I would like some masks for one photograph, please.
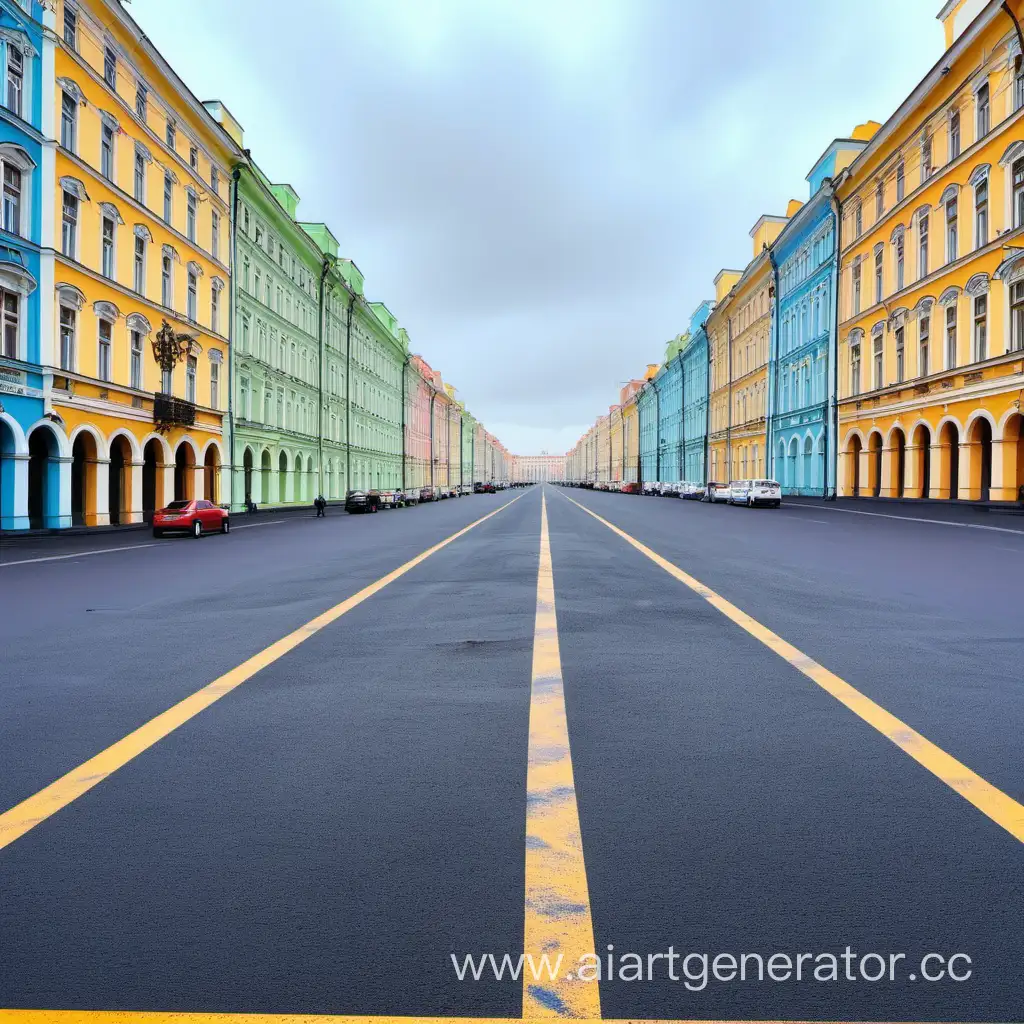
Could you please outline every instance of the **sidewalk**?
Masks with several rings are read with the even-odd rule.
[[[1024,505],[1009,503],[988,504],[979,502],[924,499],[864,498],[841,498],[829,501],[823,499],[804,496],[784,496],[782,504],[792,506],[827,506],[848,511],[870,513],[901,518],[988,524],[998,523],[1009,520],[1007,525],[1024,527]]]

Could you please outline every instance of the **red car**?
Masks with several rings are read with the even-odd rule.
[[[188,531],[196,539],[209,532],[229,533],[230,527],[229,511],[206,500],[177,500],[170,503],[164,508],[154,513],[152,524],[154,537],[160,537],[169,531]]]

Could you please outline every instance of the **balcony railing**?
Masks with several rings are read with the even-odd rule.
[[[154,407],[153,414],[154,422],[159,432],[170,429],[175,426],[193,426],[195,422],[196,404],[166,393],[157,393],[154,397]]]

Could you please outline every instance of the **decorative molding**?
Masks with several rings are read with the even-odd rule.
[[[13,45],[21,50],[25,57],[34,59],[38,57],[39,53],[31,42],[28,36],[24,31],[4,26],[0,26],[0,40]]]
[[[988,178],[991,169],[991,165],[986,163],[975,168],[972,172],[968,180],[968,184],[973,188],[977,188],[980,183]]]
[[[138,332],[144,335],[149,335],[152,331],[152,327],[150,322],[142,313],[133,313],[127,316],[127,325],[129,330]]]
[[[84,107],[88,106],[88,102],[82,90],[74,80],[66,77],[58,77],[55,82],[61,89],[61,90],[74,98],[78,105]]]
[[[181,263],[181,258],[176,248],[168,243],[164,243],[162,246],[162,255],[170,258],[175,262],[179,264]]]
[[[86,297],[82,291],[72,284],[63,282],[57,284],[55,290],[57,294],[59,304],[72,308],[79,313],[84,307],[86,301]]]
[[[115,115],[105,110],[100,109],[100,115],[102,120],[105,125],[113,130],[115,133],[120,131],[120,123]]]
[[[106,300],[99,300],[93,303],[93,309],[98,318],[114,322],[120,318],[121,314],[116,305]]]
[[[938,300],[940,307],[947,307],[955,304],[959,299],[962,290],[956,286],[951,286],[943,291]]]
[[[990,289],[990,279],[988,275],[984,273],[979,273],[971,277],[965,286],[965,292],[972,297],[977,297],[983,295],[988,294]]]
[[[60,180],[61,189],[74,195],[81,201],[88,202],[90,198],[83,183],[80,179],[70,176],[63,176]]]
[[[153,236],[148,226],[141,223],[134,224],[133,233],[136,237],[149,242],[153,242]]]
[[[197,277],[203,276],[204,272],[202,267],[196,261],[188,261],[188,269],[189,273],[193,274]]]
[[[116,206],[109,202],[101,202],[99,205],[101,213],[114,219],[117,224],[123,226],[125,223]]]

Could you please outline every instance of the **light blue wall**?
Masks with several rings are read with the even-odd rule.
[[[654,381],[660,391],[659,416],[659,443],[661,447],[660,478],[661,482],[677,482],[682,479],[683,461],[682,436],[683,432],[683,379],[681,355],[677,354],[662,367]]]
[[[690,482],[706,483],[706,455],[708,420],[708,340],[704,325],[714,306],[713,301],[705,300],[692,315],[689,328],[690,340],[681,353],[682,360],[684,403],[683,430],[685,449],[683,479]]]
[[[657,481],[658,408],[657,396],[654,385],[648,381],[640,391],[637,399],[639,426],[639,450],[641,466],[641,482],[645,483]]]

